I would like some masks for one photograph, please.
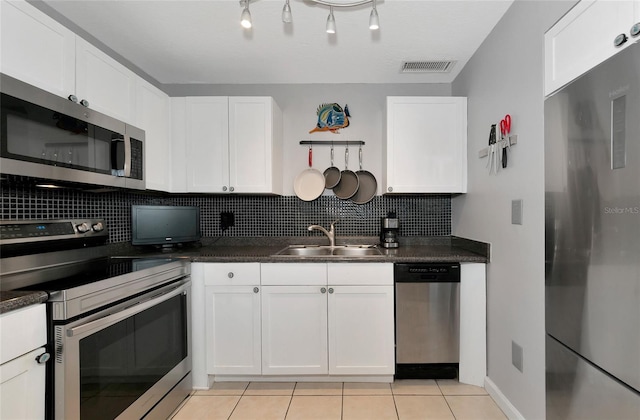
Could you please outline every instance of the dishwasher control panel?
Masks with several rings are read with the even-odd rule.
[[[395,282],[460,282],[460,263],[396,263],[394,266],[394,276]]]

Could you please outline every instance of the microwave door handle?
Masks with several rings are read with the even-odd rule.
[[[125,135],[125,151],[124,172],[124,176],[128,178],[129,177],[131,176],[131,169],[132,165],[131,159],[132,161],[131,146],[131,136],[127,135]]]

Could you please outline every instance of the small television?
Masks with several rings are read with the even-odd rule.
[[[193,206],[171,206],[149,205],[133,205],[131,225],[132,237],[132,245],[144,245],[168,247],[200,241],[201,237],[200,220],[200,208]]]

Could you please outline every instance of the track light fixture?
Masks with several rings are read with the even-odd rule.
[[[289,0],[286,0],[282,13],[282,21],[285,23],[292,23],[292,14],[289,2]]]
[[[333,6],[330,6],[330,11],[326,24],[326,32],[329,34],[335,34],[336,32],[336,24],[335,19],[333,13]]]
[[[376,0],[373,0],[371,13],[370,14],[369,25],[369,29],[372,30],[378,30],[379,28],[379,18],[376,7]]]
[[[333,7],[354,7],[372,3],[372,8],[369,19],[369,30],[378,30],[380,26],[379,23],[379,18],[376,6],[376,0],[356,0],[350,1],[328,0],[306,0],[301,3],[314,3],[330,7],[329,14],[326,24],[326,32],[332,34],[336,33],[336,23],[333,11]],[[241,25],[248,29],[252,27],[251,15],[249,9],[249,4],[251,0],[240,0],[240,5],[243,9],[241,15]],[[282,12],[282,21],[285,23],[293,23],[290,0],[286,0]]]
[[[252,27],[252,22],[251,15],[249,9],[249,0],[240,0],[240,4],[243,8],[241,15],[240,23],[243,28],[248,29]]]

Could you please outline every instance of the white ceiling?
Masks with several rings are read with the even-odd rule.
[[[380,31],[371,31],[367,28],[371,5],[352,8],[333,8],[338,31],[334,36],[325,32],[328,7],[299,0],[290,0],[294,24],[285,24],[280,20],[284,0],[251,0],[250,8],[254,27],[248,31],[239,25],[241,7],[237,0],[134,0],[44,0],[47,4],[162,84],[187,83],[222,84],[321,83],[451,83],[456,76],[510,6],[513,0],[378,0],[377,7],[380,18]],[[431,74],[401,74],[403,61],[457,60],[451,73]]]

